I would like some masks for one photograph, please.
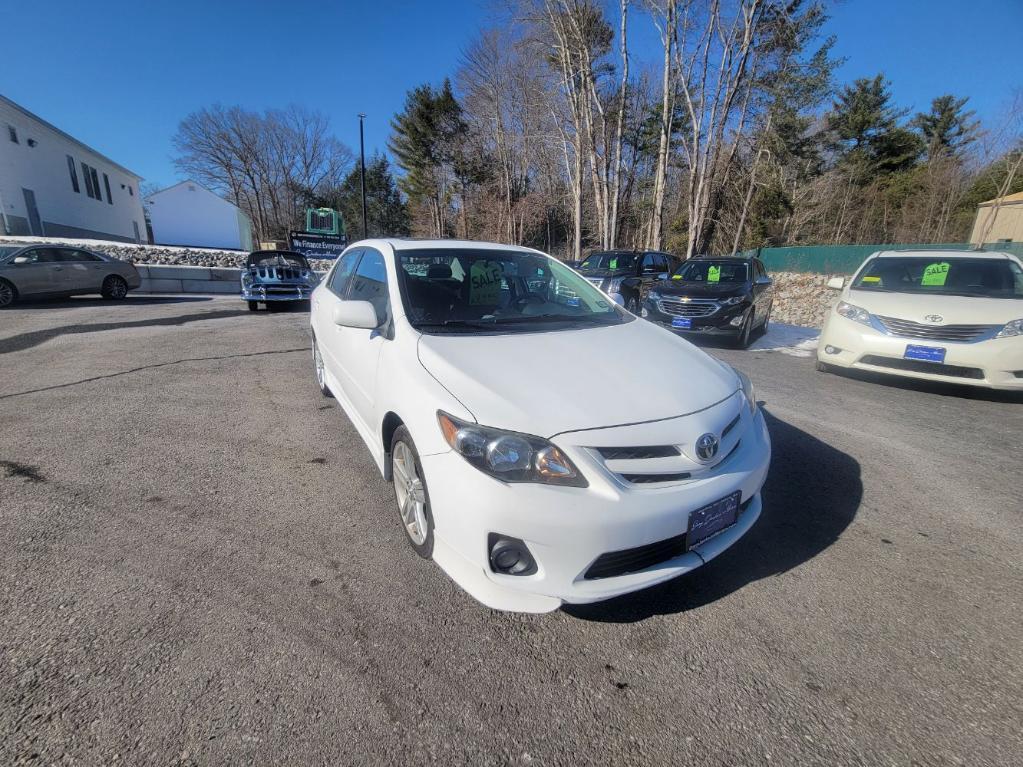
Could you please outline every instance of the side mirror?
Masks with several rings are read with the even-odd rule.
[[[770,277],[764,276],[756,278],[756,284],[761,285],[771,285],[773,281]]]
[[[835,290],[842,290],[845,285],[845,278],[841,277],[834,277],[829,279],[827,283],[827,288]]]
[[[13,261],[13,263],[18,264],[25,264],[30,263],[29,257],[25,256],[17,256]]]
[[[611,297],[615,303],[621,306],[625,307],[625,302],[624,298],[622,294],[617,292],[612,294],[611,293]]]
[[[334,323],[338,326],[365,329],[375,329],[381,324],[373,304],[367,301],[351,300],[341,300],[335,308],[333,316]]]

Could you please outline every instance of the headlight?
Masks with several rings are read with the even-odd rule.
[[[647,297],[650,301],[657,302],[661,300],[661,295],[658,291],[651,290],[647,293]]]
[[[746,400],[751,414],[755,412],[757,408],[757,403],[754,388],[752,383],[748,376],[737,370],[735,370],[740,382],[741,389]]]
[[[241,280],[242,284],[247,285],[251,284],[253,280],[253,277],[251,273],[247,271],[243,271],[241,274]]]
[[[841,300],[836,306],[836,310],[839,315],[851,320],[857,322],[870,326],[870,314],[865,310],[857,306],[849,304]]]
[[[608,284],[607,293],[610,294],[621,292],[620,291],[622,283],[625,278],[620,277],[611,279]]]
[[[496,429],[462,421],[442,412],[438,412],[439,425],[447,443],[469,463],[484,473],[504,482],[518,482],[541,483],[584,488],[589,484],[564,453],[552,443],[539,437]]]
[[[997,338],[1019,336],[1023,336],[1023,319],[1018,319],[1009,322],[1001,329],[995,337]]]
[[[727,306],[738,305],[744,301],[744,296],[734,296],[722,299],[721,300],[721,304]]]

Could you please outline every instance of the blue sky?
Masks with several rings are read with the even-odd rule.
[[[256,110],[295,103],[327,113],[339,138],[358,150],[358,111],[367,113],[367,154],[386,148],[390,118],[403,104],[406,91],[424,81],[438,82],[456,70],[462,51],[478,29],[488,25],[494,0],[399,0],[311,2],[266,0],[98,0],[39,0],[5,4],[0,92],[138,173],[156,187],[177,181],[170,140],[180,120],[192,110],[218,102]],[[837,35],[836,54],[848,59],[837,75],[840,82],[884,72],[901,107],[924,110],[934,96],[947,92],[968,96],[979,117],[994,120],[1002,112],[1013,89],[1023,87],[1023,72],[1014,43],[1023,24],[1022,0],[845,0],[832,4],[827,33]],[[636,16],[630,41],[637,63],[654,59],[655,38],[644,18]]]

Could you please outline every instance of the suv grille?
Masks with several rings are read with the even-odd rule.
[[[686,302],[662,298],[658,307],[662,313],[682,317],[701,317],[711,315],[717,310],[718,306],[717,302],[709,300],[694,300]]]
[[[906,320],[878,315],[877,318],[885,328],[890,335],[939,341],[960,342],[968,342],[976,340],[991,330],[993,326],[983,325],[927,325]]]

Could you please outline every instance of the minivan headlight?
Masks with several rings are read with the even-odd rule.
[[[851,320],[857,322],[870,326],[870,314],[866,310],[854,305],[841,301],[836,305],[836,311],[839,315]]]
[[[567,456],[554,444],[540,437],[497,429],[459,420],[439,410],[438,421],[446,442],[470,464],[486,474],[504,482],[540,483],[576,487],[587,487],[588,483]]]
[[[1023,336],[1023,319],[1017,319],[1009,322],[996,334],[995,338],[1019,336]]]

